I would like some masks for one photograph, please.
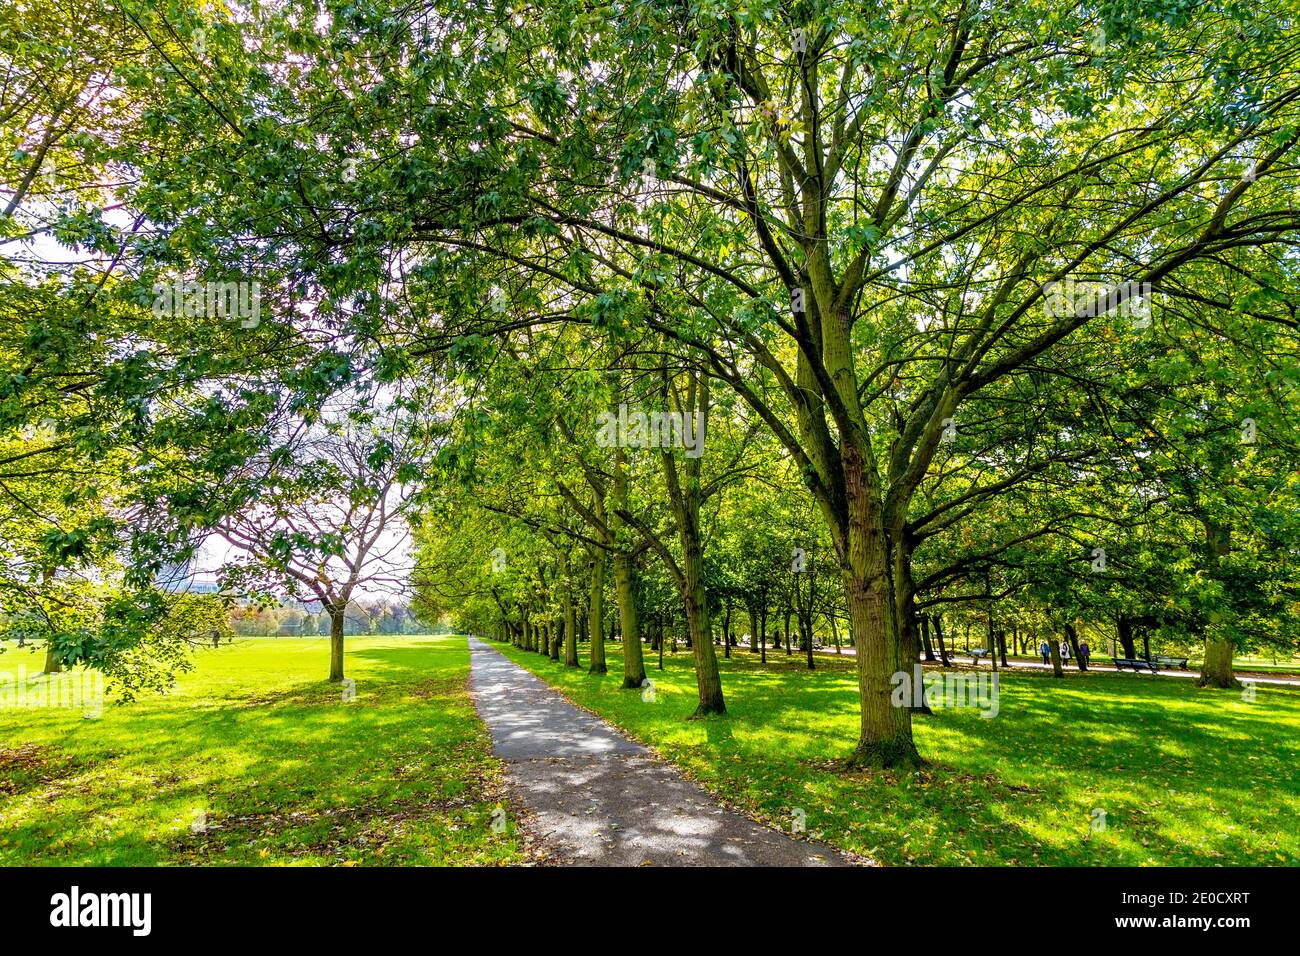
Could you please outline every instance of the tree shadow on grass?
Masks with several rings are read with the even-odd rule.
[[[368,649],[351,656],[362,679],[355,702],[343,702],[337,684],[304,681],[246,701],[175,701],[180,707],[159,704],[115,710],[112,719],[95,728],[94,760],[68,765],[68,772],[34,779],[21,805],[0,792],[11,847],[0,855],[24,862],[161,863],[177,853],[222,856],[224,846],[243,859],[250,839],[270,848],[273,857],[292,858],[311,845],[312,821],[327,820],[349,832],[372,829],[385,819],[397,825],[415,807],[431,813],[457,813],[496,796],[489,742],[472,710],[465,688],[468,660],[463,651],[426,646],[387,650]],[[214,825],[209,834],[192,834],[189,827],[199,810]],[[234,845],[222,838],[223,820],[254,821],[228,831],[239,838]],[[302,827],[305,842],[288,833]],[[380,844],[368,837],[371,852]],[[81,730],[70,722],[70,735]]]

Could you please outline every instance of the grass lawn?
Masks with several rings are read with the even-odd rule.
[[[1234,659],[1234,669],[1241,672],[1251,672],[1289,674],[1300,674],[1300,665],[1292,661],[1279,661],[1274,663],[1271,658],[1259,657],[1238,657]]]
[[[493,834],[490,814],[502,800],[500,767],[467,693],[469,653],[464,637],[349,638],[346,668],[356,683],[354,700],[344,703],[339,685],[327,684],[328,639],[245,639],[230,647],[197,650],[195,671],[182,676],[172,693],[120,707],[109,703],[97,720],[69,708],[0,709],[0,864],[145,865],[192,864],[495,864],[523,862],[525,853],[514,835]],[[0,671],[39,670],[44,657],[10,647],[0,658]]]
[[[853,749],[859,727],[854,662],[820,659],[813,674],[779,652],[765,668],[745,649],[720,662],[729,715],[701,721],[686,720],[696,704],[690,654],[684,649],[660,671],[647,649],[648,674],[656,683],[656,702],[643,702],[641,692],[620,690],[621,651],[609,645],[609,674],[597,677],[507,645],[493,644],[578,702],[608,719],[673,761],[725,802],[788,831],[795,807],[804,811],[808,834],[889,864],[1214,865],[1300,865],[1300,690],[1258,686],[1253,704],[1238,692],[1199,690],[1192,681],[1131,674],[1069,672],[1061,681],[1044,672],[1018,672],[1001,679],[998,716],[984,719],[976,709],[944,709],[915,721],[917,745],[930,764],[919,772],[846,772],[836,763]],[[1105,811],[1105,832],[1093,832],[1094,810]]]

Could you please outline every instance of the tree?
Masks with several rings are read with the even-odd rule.
[[[247,508],[220,520],[216,532],[245,557],[222,568],[229,583],[245,587],[281,587],[294,598],[309,596],[319,600],[330,618],[330,682],[343,681],[345,616],[355,593],[364,588],[401,588],[405,581],[406,516],[411,502],[407,487],[418,475],[430,447],[430,424],[418,422],[421,405],[400,398],[379,409],[365,401],[325,410],[317,424],[306,428],[296,439],[290,456],[284,448],[269,460],[252,462],[248,468],[265,469],[262,496]],[[292,471],[283,467],[286,460],[294,462]]]

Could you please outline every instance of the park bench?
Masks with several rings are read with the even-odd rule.
[[[1170,669],[1175,667],[1186,670],[1188,662],[1188,658],[1184,657],[1176,657],[1156,655],[1151,658],[1157,666]]]
[[[1112,659],[1117,670],[1122,670],[1126,668],[1136,671],[1143,670],[1147,670],[1153,673],[1158,673],[1157,665],[1150,661],[1138,659],[1122,659],[1113,657]]]
[[[968,652],[973,659],[973,663],[976,667],[982,659],[990,654],[990,650],[977,648],[978,649],[973,649]]]

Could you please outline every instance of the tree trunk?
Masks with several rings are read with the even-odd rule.
[[[1205,629],[1205,643],[1202,670],[1198,683],[1200,687],[1237,688],[1241,685],[1235,677],[1233,666],[1234,643],[1217,622],[1212,619]],[[1231,552],[1231,536],[1230,529],[1205,518],[1204,523],[1209,570],[1216,572],[1221,559]]]
[[[1059,643],[1054,636],[1049,634],[1047,641],[1049,648],[1051,661],[1053,668],[1054,677],[1063,678],[1064,674],[1060,652]]]
[[[940,659],[942,666],[946,668],[951,666],[946,650],[942,625],[942,616],[935,613],[932,617],[934,628]]]
[[[682,558],[680,584],[685,607],[697,679],[698,705],[692,716],[696,718],[725,713],[726,709],[716,657],[711,639],[711,628],[704,573],[703,549],[699,525],[701,495],[699,458],[686,458],[681,470],[684,480],[680,480],[677,466],[670,451],[661,450],[661,459],[670,502],[675,515]],[[681,404],[682,413],[697,416],[697,426],[704,435],[709,407],[708,380],[702,376],[691,380],[686,399]]]
[[[805,643],[806,663],[807,669],[811,670],[815,670],[814,641],[814,636],[811,611],[808,611],[808,619],[806,625],[806,639]]]
[[[852,763],[874,767],[910,766],[921,762],[912,739],[911,708],[891,706],[892,675],[903,670],[893,604],[886,577],[882,547],[874,557],[859,546],[851,559],[854,565],[844,574],[851,633],[854,639],[861,710],[859,740],[852,758]]]
[[[726,711],[719,671],[712,643],[709,637],[710,629],[702,550],[697,526],[698,505],[686,510],[684,527],[679,527],[683,554],[684,594],[687,620],[695,662],[699,702],[693,716],[702,717],[713,714],[722,714]]]
[[[871,491],[867,486],[867,465],[859,448],[846,440],[844,468],[847,497],[847,533],[842,536],[848,551],[841,557],[852,640],[855,648],[860,702],[860,737],[850,762],[861,766],[880,767],[915,766],[921,762],[912,737],[912,709],[892,706],[893,675],[903,669],[896,609],[889,579],[889,550],[879,510],[870,500]]]
[[[925,659],[928,663],[936,660],[930,634],[930,620],[929,615],[924,614],[919,616],[918,620]]]
[[[44,666],[43,673],[48,674],[60,673],[62,670],[62,665],[60,659],[56,656],[52,645],[47,642],[47,648]]]
[[[809,580],[809,591],[807,604],[803,603],[798,583],[798,576],[794,580],[793,592],[795,607],[795,617],[800,633],[800,645],[806,656],[806,665],[809,670],[815,669],[815,662],[813,648],[812,619],[812,610],[814,591],[814,584],[811,570],[805,573]]]
[[[910,567],[910,557],[905,546],[895,549],[894,576],[894,595],[900,630],[901,656],[908,674],[914,673],[913,664],[919,663],[921,658],[921,640],[915,601],[915,590]],[[913,711],[928,715],[933,713],[924,700],[924,687],[912,699],[920,699],[922,703],[909,705]]]
[[[915,591],[910,568],[910,556],[907,552],[907,548],[903,546],[894,548],[894,566],[893,570],[894,592],[902,656],[910,672],[911,663],[920,662],[920,651],[921,643],[915,603]]]
[[[603,599],[606,562],[606,552],[598,547],[592,561],[587,631],[591,640],[589,672],[603,675],[607,670],[605,654],[604,637]]]
[[[344,629],[346,605],[342,607],[332,607],[328,609],[330,616],[331,627],[330,632],[330,663],[329,682],[342,682],[344,678]]]
[[[575,668],[580,667],[577,649],[577,624],[572,589],[570,558],[567,553],[562,557],[563,579],[561,583],[564,636],[565,666]]]
[[[618,602],[623,658],[623,678],[622,687],[626,689],[639,688],[646,677],[644,666],[641,635],[632,583],[632,559],[627,553],[615,552],[614,559],[615,584]]]
[[[1234,673],[1233,658],[1235,647],[1232,640],[1222,634],[1216,634],[1212,628],[1206,631],[1204,657],[1198,686],[1231,689],[1241,686]]]
[[[623,655],[623,672],[622,689],[639,688],[646,677],[644,665],[642,635],[637,613],[633,583],[632,557],[626,551],[615,551],[613,560],[616,594],[619,607],[619,624]],[[629,507],[628,485],[625,465],[626,457],[623,448],[616,448],[613,487],[615,507],[626,512]]]
[[[751,604],[747,609],[750,626],[750,647],[751,653],[758,653],[759,649],[759,638],[758,631],[757,610],[755,606]]]
[[[1074,659],[1080,671],[1086,671],[1087,667],[1080,653],[1077,633],[1072,623],[1066,622],[1064,625],[1064,631]]]
[[[730,638],[730,626],[732,609],[729,601],[724,603],[723,639],[724,657],[730,658],[731,643]]]
[[[1136,659],[1136,652],[1133,631],[1133,620],[1124,614],[1120,614],[1117,620],[1117,630],[1118,638],[1123,650],[1124,658],[1129,659]]]

